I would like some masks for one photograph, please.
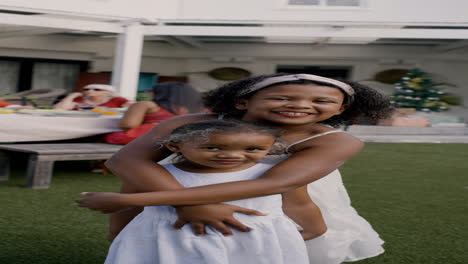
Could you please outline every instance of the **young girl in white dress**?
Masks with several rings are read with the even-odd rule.
[[[306,241],[310,262],[321,264],[334,264],[373,257],[383,252],[383,242],[367,221],[358,214],[351,204],[337,168],[362,149],[363,143],[356,138],[332,127],[351,124],[363,118],[373,121],[388,117],[392,112],[387,98],[368,87],[354,82],[341,81],[309,74],[275,74],[252,77],[229,83],[215,90],[205,97],[208,106],[215,115],[192,115],[166,120],[136,142],[126,146],[105,164],[123,181],[122,193],[159,191],[146,194],[136,194],[140,199],[124,204],[120,197],[110,193],[87,193],[86,206],[93,209],[110,212],[133,205],[177,205],[178,225],[190,223],[195,233],[204,234],[204,227],[208,225],[228,234],[232,231],[226,225],[242,230],[246,227],[238,222],[232,222],[234,212],[244,212],[239,208],[215,203],[288,192],[306,185],[310,196],[320,208],[327,227],[326,233],[314,239]],[[254,122],[262,122],[269,126],[280,128],[284,131],[280,139],[290,145],[287,154],[268,161],[276,165],[254,180],[226,183],[185,189],[155,162],[164,159],[167,155],[164,150],[155,151],[151,144],[154,140],[167,135],[176,127],[186,123],[219,118],[219,115]],[[111,214],[111,236],[115,235],[139,210],[135,209]]]
[[[233,236],[225,236],[216,230],[208,227],[206,236],[195,236],[188,226],[176,231],[172,224],[178,219],[174,208],[170,206],[147,206],[141,214],[131,221],[112,243],[105,264],[155,263],[166,264],[226,264],[230,263],[253,264],[305,264],[309,263],[303,238],[308,240],[325,232],[326,228],[318,208],[308,199],[304,201],[292,202],[298,199],[303,199],[296,190],[283,194],[289,197],[289,201],[284,207],[285,212],[298,223],[302,223],[301,235],[292,221],[283,214],[282,198],[279,194],[228,202],[230,204],[259,211],[266,214],[262,216],[236,215],[237,219],[249,227],[250,232],[235,232]],[[159,142],[179,156],[175,158],[176,162],[162,165],[170,173],[185,187],[191,187],[228,182],[254,179],[274,165],[264,163],[255,163],[270,152],[284,150],[275,140],[280,135],[279,130],[238,121],[211,120],[193,123],[181,126]]]

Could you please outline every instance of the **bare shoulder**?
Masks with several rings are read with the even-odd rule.
[[[137,109],[149,109],[154,108],[159,106],[155,103],[151,101],[139,101],[130,105],[127,111],[131,111]]]
[[[146,113],[150,113],[159,111],[160,109],[159,105],[152,101],[140,101],[138,102],[137,102],[131,106],[130,107],[131,110],[133,106],[134,109],[140,109]]]
[[[135,105],[141,105],[151,107],[158,106],[155,102],[151,101],[139,101],[134,104]]]
[[[293,151],[296,152],[312,148],[321,148],[322,150],[331,149],[338,149],[344,152],[358,152],[364,147],[364,143],[359,139],[343,131],[337,130],[330,128],[328,128],[313,136],[317,136],[312,138],[294,146]]]
[[[155,102],[151,101],[139,101],[129,106],[132,108],[145,108],[150,109],[155,108],[159,108],[159,107]]]

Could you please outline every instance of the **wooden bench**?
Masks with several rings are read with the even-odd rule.
[[[51,181],[53,170],[53,165],[55,161],[86,160],[105,160],[109,158],[123,146],[100,143],[66,143],[64,144],[10,144],[0,145],[0,180],[8,180],[9,176],[9,170],[10,154],[15,152],[28,154],[28,158],[26,176],[26,187],[38,189],[43,188],[48,188]]]

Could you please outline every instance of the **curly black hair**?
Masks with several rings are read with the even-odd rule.
[[[178,127],[171,132],[171,134],[160,140],[163,142],[171,142],[175,143],[188,142],[201,142],[208,141],[211,135],[221,133],[252,133],[268,135],[277,138],[281,137],[282,131],[279,129],[237,119],[215,119],[211,120],[207,120],[190,123]]]
[[[216,134],[227,133],[237,134],[242,133],[248,133],[261,134],[274,137],[275,141],[268,154],[282,154],[286,149],[286,145],[278,138],[282,135],[283,131],[277,128],[271,127],[256,123],[249,122],[237,119],[214,119],[210,120],[200,121],[183,125],[173,130],[169,135],[159,139],[156,143],[161,147],[166,143],[184,143],[188,142],[202,144],[210,141],[211,136]]]
[[[197,90],[191,86],[185,83],[177,82],[166,82],[155,84],[152,88],[153,96],[152,101],[166,110],[174,114],[181,114],[181,110],[179,108],[183,107],[190,113],[197,113],[202,111],[204,107],[202,100]]]
[[[351,81],[339,80],[351,86],[355,91],[354,95],[349,108],[339,115],[334,116],[326,120],[319,122],[335,127],[342,125],[347,125],[356,124],[361,118],[365,118],[370,122],[377,122],[378,120],[387,118],[391,116],[393,109],[388,98],[368,86]],[[224,115],[230,118],[241,118],[245,114],[245,110],[239,110],[234,106],[242,99],[248,99],[256,93],[254,92],[239,96],[240,93],[255,84],[264,80],[264,79],[277,76],[290,75],[290,73],[275,73],[277,74],[255,76],[228,83],[214,90],[208,92],[204,97],[204,104],[215,113]],[[296,81],[289,81],[272,84],[261,89],[280,84],[305,84],[310,83],[335,87],[341,89],[331,84],[308,80],[298,80]],[[345,96],[345,103],[350,101],[349,96],[343,92]]]

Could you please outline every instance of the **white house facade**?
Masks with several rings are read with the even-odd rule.
[[[227,67],[241,68],[255,75],[285,70],[317,69],[323,71],[341,71],[348,79],[370,83],[389,95],[393,86],[372,82],[374,75],[382,70],[419,68],[435,75],[438,80],[452,84],[447,90],[468,100],[468,15],[468,0],[395,0],[391,1],[373,0],[179,0],[93,0],[73,1],[47,0],[37,1],[15,0],[0,0],[0,94],[32,89],[63,85],[69,92],[75,87],[72,81],[78,71],[97,72],[112,72],[112,82],[124,97],[135,98],[140,73],[154,73],[160,76],[182,76],[201,92],[211,89],[224,82],[210,77],[207,73],[216,68]],[[18,76],[25,71],[24,60],[29,62],[30,80],[26,82]],[[467,108],[457,107],[452,111],[468,120]]]

